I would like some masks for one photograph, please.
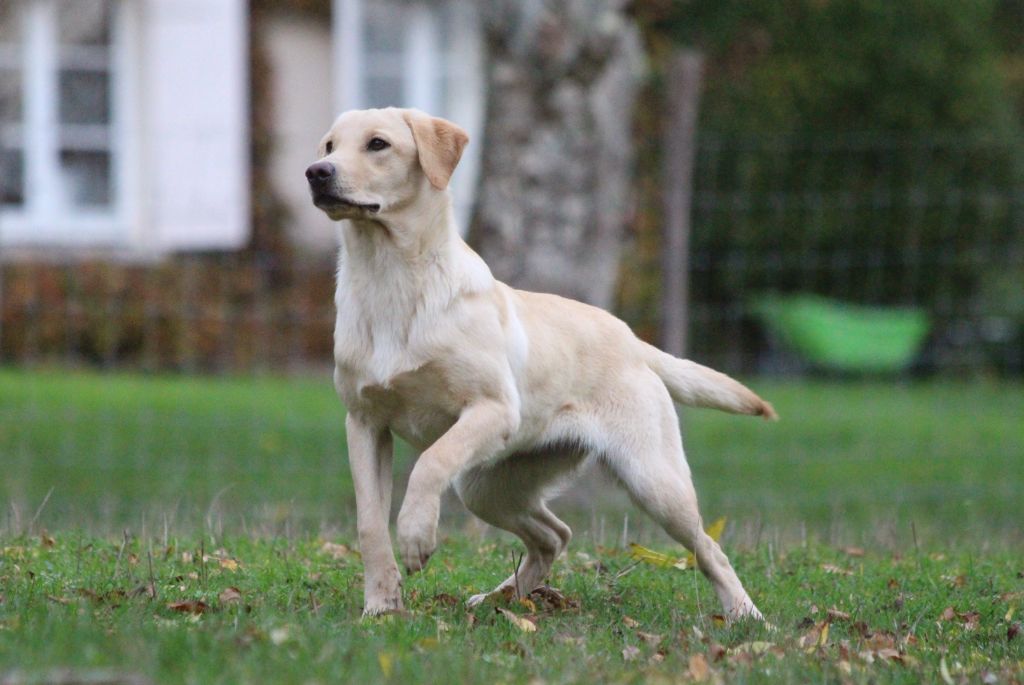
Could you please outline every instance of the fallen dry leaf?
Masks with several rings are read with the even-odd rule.
[[[708,647],[707,654],[711,657],[711,661],[716,663],[722,660],[727,655],[727,651],[725,647],[719,643],[713,641]]]
[[[188,601],[184,601],[168,603],[167,608],[173,611],[190,614],[197,615],[203,614],[209,610],[209,606],[204,602],[200,600],[192,600]]]
[[[798,646],[808,652],[812,652],[819,647],[824,646],[827,640],[829,631],[829,622],[826,620],[815,624],[808,632],[799,638],[798,642]]]
[[[980,621],[980,613],[976,611],[968,611],[970,612],[958,613],[958,615],[965,630],[975,630],[979,627]]]
[[[853,576],[853,571],[846,569],[830,563],[823,564],[819,567],[827,573],[842,575]]]
[[[1017,637],[1021,632],[1022,628],[1020,622],[1014,622],[1008,627],[1007,632],[1007,640],[1010,641]]]
[[[218,563],[221,568],[233,572],[238,570],[241,564],[236,560],[229,558],[217,558]]]
[[[339,560],[349,555],[352,551],[346,545],[329,542],[326,542],[321,546],[320,551],[335,560]]]
[[[578,600],[570,598],[565,595],[559,590],[555,588],[547,586],[542,586],[530,592],[530,597],[547,611],[555,610],[578,609],[580,605]]]
[[[223,604],[237,603],[242,600],[242,595],[239,589],[230,585],[218,595],[219,602]]]
[[[639,622],[638,622],[627,615],[628,616],[623,616],[622,621],[627,627],[632,628],[636,628],[639,626]]]
[[[537,607],[535,603],[528,597],[522,597],[517,600],[519,604],[523,606],[529,613],[537,613]]]
[[[679,558],[647,548],[635,543],[630,543],[630,558],[660,567],[671,567],[681,570],[696,569],[696,559],[692,553],[688,553],[683,557]],[[723,533],[726,525],[726,519],[722,517],[714,521],[705,531],[707,535],[717,542]]]
[[[414,649],[420,652],[424,652],[433,650],[440,646],[440,641],[435,637],[424,637],[415,641],[413,644]]]
[[[880,631],[872,634],[868,637],[865,643],[868,648],[874,651],[889,649],[894,649],[896,646],[896,638],[892,633],[884,631]]]
[[[775,646],[773,643],[762,641],[753,641],[740,644],[728,650],[729,655],[744,653],[750,654],[755,656],[759,656],[772,651]]]
[[[378,663],[385,678],[390,678],[393,668],[393,658],[389,652],[382,651],[378,653]]]
[[[945,621],[952,621],[956,616],[955,609],[951,606],[944,609],[940,616],[940,620]]]
[[[850,614],[839,610],[835,608],[830,608],[827,613],[827,619],[830,621],[846,621],[850,619]]]
[[[622,657],[624,661],[632,661],[636,659],[640,654],[640,650],[637,646],[629,645],[622,650]]]
[[[690,656],[688,664],[688,671],[691,678],[697,682],[702,682],[708,679],[710,675],[710,667],[706,659],[703,654],[698,653]]]
[[[637,630],[636,633],[637,637],[646,643],[655,645],[659,643],[663,640],[663,635],[657,634],[648,633]]]
[[[453,595],[443,592],[436,595],[432,598],[432,602],[436,605],[440,605],[454,607],[461,604],[461,600]]]
[[[513,612],[501,607],[496,607],[496,611],[502,615],[511,623],[523,632],[535,632],[537,628],[536,624],[532,621],[524,617],[518,615]]]
[[[630,543],[630,555],[633,559],[657,566],[662,567],[674,567],[685,568],[685,558],[677,558],[664,553],[655,551],[635,543]]]

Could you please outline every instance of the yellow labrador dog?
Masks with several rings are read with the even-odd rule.
[[[401,579],[389,535],[393,433],[420,450],[396,524],[400,557],[409,573],[422,569],[435,549],[441,497],[450,483],[469,510],[488,523],[518,535],[528,550],[519,568],[494,591],[510,587],[522,596],[539,586],[571,536],[570,528],[550,511],[546,501],[567,485],[585,461],[598,460],[622,483],[636,503],[693,553],[730,617],[761,616],[721,549],[703,530],[673,402],[773,418],[773,408],[741,384],[716,371],[667,354],[639,340],[624,323],[603,310],[557,296],[516,290],[496,280],[480,257],[459,238],[447,186],[469,137],[455,124],[418,111],[390,108],[342,113],[319,145],[319,159],[306,170],[314,204],[335,220],[344,220],[338,268],[334,354],[336,388],[347,409],[347,439],[356,497],[359,543],[365,566],[365,615],[402,610]],[[487,597],[484,593],[468,600],[474,605]]]

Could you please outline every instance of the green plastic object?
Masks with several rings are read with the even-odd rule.
[[[927,313],[917,308],[893,308],[853,305],[810,294],[784,296],[765,296],[754,303],[754,310],[769,330],[814,366],[847,372],[892,373],[906,368],[918,353],[929,330]]]

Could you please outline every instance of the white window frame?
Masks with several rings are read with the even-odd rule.
[[[135,38],[138,34],[138,21],[134,3],[124,0],[113,0],[110,52],[111,96],[108,130],[111,160],[110,175],[110,204],[104,207],[76,207],[62,203],[60,195],[60,131],[72,125],[58,123],[59,40],[56,16],[59,0],[27,0],[22,6],[22,91],[23,113],[20,136],[23,159],[23,204],[19,207],[4,206],[0,211],[0,247],[132,248],[140,244],[136,197],[138,189],[134,170],[137,152],[136,72],[138,60]],[[87,134],[88,124],[81,131]]]
[[[390,2],[396,13],[394,24],[396,30],[405,30],[401,63],[403,79],[402,101],[390,104],[419,109],[451,120],[465,128],[470,136],[471,144],[465,151],[451,182],[456,220],[461,231],[466,232],[474,204],[482,140],[485,95],[482,40],[476,4],[473,0],[411,1]],[[380,0],[334,0],[332,17],[335,106],[338,112],[368,107],[364,80],[372,70],[367,68],[368,50],[364,40],[367,24],[366,8],[372,3],[379,12]],[[438,8],[441,4],[449,10],[451,41],[446,45],[441,45]],[[448,85],[448,92],[443,94],[437,87],[443,76]]]

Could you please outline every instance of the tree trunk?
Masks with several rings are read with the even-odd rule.
[[[614,0],[488,0],[481,9],[488,51],[488,99],[477,205],[469,237],[498,278],[516,287],[560,294],[604,307],[611,306],[631,191],[631,139],[632,109],[642,65],[641,48],[637,31]]]
[[[680,50],[670,61],[667,69],[668,87],[663,135],[664,139],[662,182],[664,225],[662,309],[663,315],[662,349],[678,357],[684,357],[687,351],[687,326],[689,310],[689,264],[690,224],[699,104],[703,67],[703,54],[694,50]]]

